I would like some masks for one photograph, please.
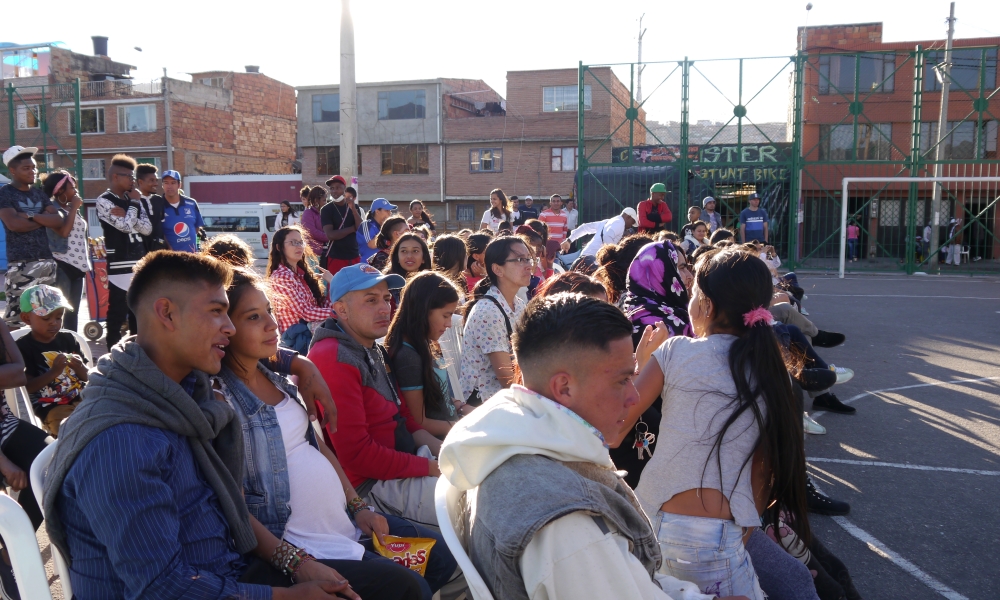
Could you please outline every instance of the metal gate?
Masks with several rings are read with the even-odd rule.
[[[5,146],[19,145],[27,147],[36,147],[40,149],[36,157],[40,175],[49,172],[56,168],[64,168],[74,173],[78,181],[83,181],[84,175],[82,156],[82,134],[85,128],[81,122],[80,100],[81,96],[81,82],[78,78],[73,83],[43,85],[15,86],[11,83],[3,89],[4,97],[0,105],[0,138],[9,143]],[[59,135],[57,126],[69,127],[70,136]],[[76,143],[71,146],[63,146],[69,139]]]

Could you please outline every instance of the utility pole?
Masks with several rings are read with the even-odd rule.
[[[793,257],[796,262],[799,258],[799,247],[802,237],[802,228],[798,215],[804,211],[803,186],[803,167],[805,151],[803,140],[804,136],[804,123],[805,119],[804,110],[806,89],[803,80],[799,102],[799,122],[795,126],[797,131],[793,135],[797,134],[799,143],[799,167],[796,203],[797,208],[794,222],[789,225],[798,229],[798,243],[795,248],[789,248],[788,254]],[[812,3],[807,3],[806,10],[805,24],[802,30],[802,38],[800,50],[803,54],[803,62],[800,76],[804,79],[806,74],[808,61],[807,43],[809,14],[813,7]],[[846,197],[841,201],[846,202]]]
[[[642,64],[642,40],[646,30],[642,28],[642,20],[644,17],[644,12],[639,21],[639,28],[640,32],[638,38],[638,66],[636,96],[636,104],[642,104],[642,87],[641,83],[642,79],[642,73],[645,67]]]
[[[161,87],[164,98],[165,132],[165,142],[167,153],[167,170],[173,170],[174,166],[174,151],[172,143],[171,108],[170,99],[169,80],[167,74],[167,68],[164,66],[162,83]]]
[[[935,66],[935,73],[941,82],[941,92],[940,113],[936,141],[934,176],[941,177],[943,166],[940,162],[948,158],[943,141],[947,127],[948,105],[950,86],[950,75],[952,60],[952,51],[955,17],[955,2],[950,3],[950,15],[948,19],[948,31],[943,64]],[[940,182],[935,182],[934,186],[931,206],[932,222],[929,269],[934,270],[939,268],[939,254],[942,189],[944,185]]]
[[[342,6],[339,102],[340,120],[340,173],[351,186],[351,178],[357,174],[357,114],[354,37],[353,23],[350,11],[349,0],[342,0]]]

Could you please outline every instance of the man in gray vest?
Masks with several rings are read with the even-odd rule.
[[[547,598],[604,598],[706,600],[713,596],[701,594],[696,585],[657,573],[662,559],[651,525],[631,489],[616,472],[607,448],[620,442],[626,432],[625,421],[629,408],[639,400],[631,381],[635,368],[629,320],[614,306],[579,294],[564,293],[531,301],[516,327],[512,345],[525,382],[501,391],[451,429],[439,455],[441,474],[461,490],[476,490],[468,495],[468,555],[496,598],[523,600]]]

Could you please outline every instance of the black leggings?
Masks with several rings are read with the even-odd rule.
[[[26,422],[20,422],[0,449],[7,458],[26,473],[29,477],[28,486],[20,491],[18,498],[19,503],[30,519],[35,530],[43,523],[43,517],[30,484],[30,466],[39,453],[48,445],[48,434],[42,430]]]
[[[334,569],[350,583],[352,589],[364,600],[421,600],[422,594],[420,587],[405,567],[394,564],[387,564],[383,561],[341,560],[319,560],[317,561]],[[267,585],[273,587],[290,587],[292,583],[288,577],[260,558],[253,557],[248,568],[239,580],[244,583]]]
[[[135,318],[127,305],[127,291],[121,289],[113,284],[108,284],[109,296],[106,326],[106,341],[109,351],[122,338],[121,329],[127,321],[130,334],[135,334],[137,330]]]

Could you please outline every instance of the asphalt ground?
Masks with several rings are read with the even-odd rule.
[[[810,516],[814,533],[849,567],[859,592],[868,599],[1000,598],[1000,541],[998,497],[1000,489],[1000,287],[997,278],[874,276],[837,277],[800,275],[800,281],[809,298],[803,303],[820,329],[845,333],[848,341],[836,349],[818,349],[824,360],[855,370],[855,378],[833,389],[839,398],[858,408],[852,416],[809,411],[829,432],[823,436],[807,436],[806,449],[809,470],[818,486],[830,496],[851,503],[851,513],[845,517]]]

